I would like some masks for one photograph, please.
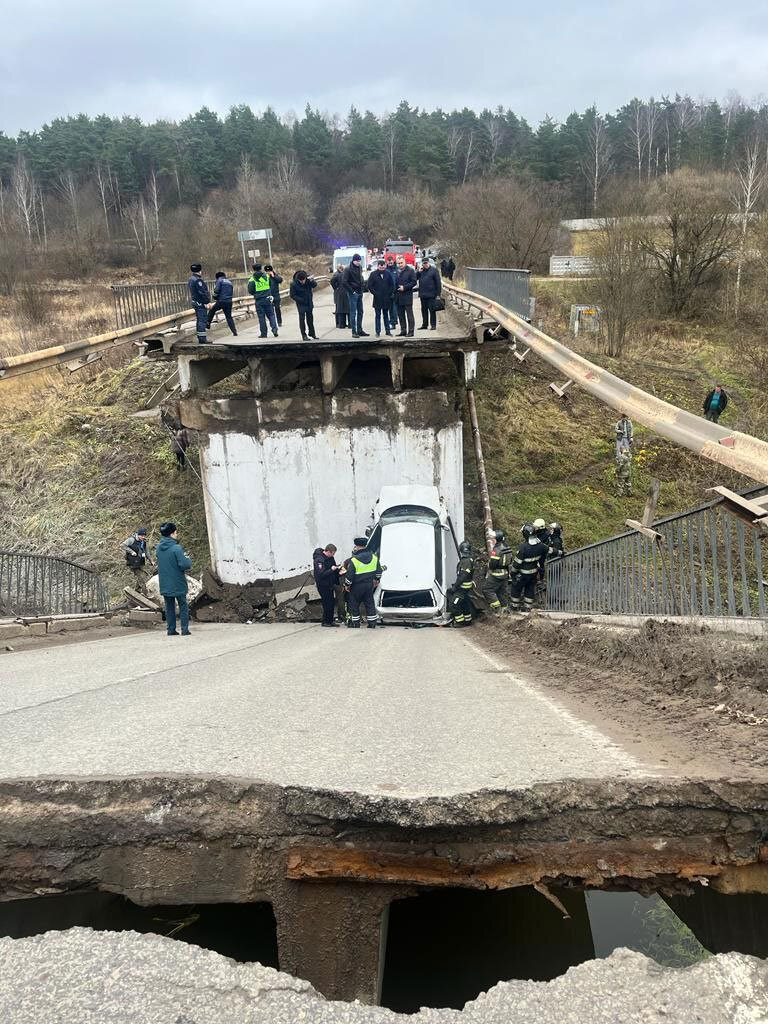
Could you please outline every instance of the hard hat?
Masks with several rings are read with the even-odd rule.
[[[534,533],[534,528],[532,524],[528,523],[524,523],[521,527],[521,534],[526,538],[530,537]]]
[[[538,532],[542,530],[546,529],[546,524],[543,518],[536,518],[532,524],[534,532]]]
[[[549,524],[549,529],[553,532],[560,532],[562,529],[561,525],[557,522],[553,522]]]
[[[464,540],[460,543],[458,548],[460,555],[467,555],[471,553],[472,549],[471,545],[469,541]]]
[[[504,532],[500,530],[496,530],[494,533],[494,536],[497,543],[503,542],[505,538]]]

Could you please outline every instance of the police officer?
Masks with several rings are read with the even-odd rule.
[[[271,291],[271,278],[264,272],[260,263],[254,263],[252,275],[248,282],[247,288],[250,295],[254,296],[259,323],[261,338],[267,338],[267,320],[269,322],[273,335],[278,336],[277,324]]]
[[[506,547],[504,533],[496,530],[494,536],[495,544],[489,556],[487,574],[482,589],[492,611],[496,614],[500,613],[502,607],[506,608],[509,603],[509,590],[508,586],[509,572],[510,549]]]
[[[150,575],[146,568],[147,563],[153,564],[148,553],[147,544],[147,529],[141,526],[129,537],[122,544],[127,567],[133,572],[134,576],[135,587],[140,593],[144,593]]]
[[[459,547],[460,558],[458,563],[456,580],[452,589],[452,595],[450,609],[454,627],[472,626],[473,622],[473,606],[470,595],[474,585],[474,568],[475,562],[471,546],[468,541],[462,541]]]
[[[511,606],[513,613],[522,610],[530,611],[534,604],[537,578],[540,566],[546,557],[555,553],[555,549],[547,541],[547,528],[544,520],[539,518],[533,521],[530,534],[527,527],[523,527],[524,538],[510,567],[512,582]]]
[[[207,311],[211,298],[208,287],[202,276],[202,265],[194,262],[190,267],[191,275],[187,283],[190,300],[196,316],[196,333],[198,343],[203,344],[208,343],[207,330]]]
[[[346,625],[351,628],[360,628],[360,612],[362,604],[365,609],[368,628],[372,629],[380,624],[374,602],[374,592],[381,578],[383,570],[379,563],[378,555],[367,547],[367,537],[355,537],[353,552],[347,563],[345,578],[345,587],[349,596],[349,618]]]
[[[271,263],[264,266],[264,270],[268,275],[270,279],[270,288],[276,320],[278,327],[282,326],[281,299],[280,290],[280,286],[283,282],[283,277],[276,273]]]
[[[335,558],[337,547],[330,543],[323,548],[316,548],[313,554],[313,568],[315,583],[322,602],[323,614],[322,627],[335,627],[334,614],[336,602],[335,589],[339,581],[339,567],[336,563]]]

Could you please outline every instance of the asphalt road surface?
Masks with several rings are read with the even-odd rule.
[[[383,793],[410,797],[447,795],[487,788],[521,788],[567,778],[611,778],[655,775],[656,770],[614,744],[594,726],[569,713],[458,632],[445,629],[327,630],[305,623],[274,625],[197,625],[189,639],[151,632],[5,655],[0,663],[0,778],[60,777],[111,777],[174,773],[235,777],[372,794]]]

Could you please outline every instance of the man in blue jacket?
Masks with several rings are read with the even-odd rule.
[[[207,328],[210,329],[215,314],[220,310],[224,312],[225,318],[232,334],[237,337],[237,330],[232,315],[233,287],[232,283],[223,271],[216,272],[213,292],[214,302],[208,311],[207,322]]]
[[[191,567],[191,561],[177,540],[177,525],[171,522],[161,524],[160,531],[163,538],[157,546],[156,553],[160,592],[164,598],[167,630],[169,636],[179,635],[176,629],[176,603],[178,602],[181,624],[181,635],[190,635],[187,593],[188,587],[186,573]]]
[[[202,276],[202,267],[200,263],[193,263],[190,267],[191,275],[187,283],[188,291],[191,304],[195,312],[196,320],[196,331],[198,343],[203,344],[208,343],[207,330],[208,325],[207,308],[211,300],[209,289]]]

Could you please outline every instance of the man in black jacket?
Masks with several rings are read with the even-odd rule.
[[[313,290],[316,286],[316,281],[303,270],[299,270],[294,273],[290,289],[290,296],[296,304],[298,313],[301,336],[303,340],[307,340],[307,336],[317,341],[313,317]]]
[[[210,329],[214,316],[219,310],[223,311],[227,323],[233,336],[237,336],[237,330],[232,315],[233,287],[232,283],[223,271],[216,272],[213,292],[214,302],[209,308],[207,316],[207,328]]]
[[[362,330],[363,312],[363,298],[364,284],[362,276],[362,257],[358,254],[354,254],[350,265],[344,272],[342,279],[342,286],[346,293],[349,306],[349,319],[353,338],[368,337],[367,333]]]
[[[269,277],[270,283],[270,292],[273,302],[273,306],[278,327],[282,325],[281,305],[280,286],[283,282],[283,278],[275,272],[272,265],[268,264],[264,266],[264,270]]]
[[[397,256],[397,263],[398,272],[396,284],[396,291],[398,306],[398,315],[401,329],[398,336],[402,337],[407,336],[412,337],[414,333],[415,323],[413,311],[413,293],[417,283],[417,277],[412,267],[407,264],[403,256]]]
[[[397,285],[398,269],[395,255],[389,252],[386,257],[386,269],[390,274],[393,281],[394,287],[389,314],[390,327],[393,331],[398,322],[398,316],[399,310],[397,298]]]
[[[330,277],[330,284],[334,292],[335,324],[337,329],[346,329],[349,327],[348,304],[346,293],[342,283],[345,266],[340,263],[337,268],[336,272]]]
[[[728,396],[720,384],[716,384],[714,388],[708,392],[703,405],[706,419],[712,422],[717,423],[720,416],[725,409],[728,402]]]
[[[436,267],[431,266],[429,259],[422,259],[422,268],[418,276],[418,289],[421,303],[422,323],[420,330],[432,329],[436,331],[437,321],[437,313],[435,307],[435,300],[441,295],[442,285],[440,275]]]
[[[452,257],[449,257],[446,267],[445,275],[449,281],[453,281],[453,277],[456,267],[456,265]]]
[[[147,528],[141,527],[123,542],[122,547],[124,552],[127,567],[133,572],[135,589],[141,593],[145,593],[146,584],[151,575],[145,566],[153,564],[147,546]]]
[[[211,300],[209,289],[202,276],[202,267],[200,263],[193,263],[190,267],[191,275],[187,283],[188,292],[191,304],[195,312],[197,341],[201,344],[208,343],[207,330],[208,323],[207,316],[207,307]]]
[[[389,319],[392,299],[395,289],[395,284],[392,276],[386,268],[385,259],[378,259],[377,269],[371,272],[367,283],[369,291],[372,295],[375,315],[375,331],[376,337],[380,337],[382,316],[386,335],[391,337],[391,324]]]
[[[313,554],[313,568],[315,583],[322,602],[323,614],[322,627],[335,627],[334,617],[335,603],[335,588],[339,581],[339,567],[335,560],[336,546],[329,543],[323,549],[317,548]]]

